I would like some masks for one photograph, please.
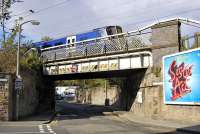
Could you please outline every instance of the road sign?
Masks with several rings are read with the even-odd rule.
[[[21,90],[23,86],[22,78],[16,78],[15,83],[15,90]]]

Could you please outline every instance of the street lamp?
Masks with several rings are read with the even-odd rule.
[[[15,85],[15,89],[17,94],[16,95],[16,120],[18,120],[19,116],[19,90],[23,89],[22,88],[22,80],[19,74],[19,64],[20,50],[21,36],[22,26],[25,24],[30,22],[32,25],[38,25],[41,23],[35,20],[32,20],[26,21],[22,23],[20,23],[20,18],[19,20],[18,25],[19,31],[18,36],[18,40],[17,55],[17,63],[16,74]]]
[[[21,37],[22,26],[27,23],[31,23],[33,25],[38,25],[41,23],[35,20],[28,20],[30,21],[26,21],[20,24],[19,22],[18,26],[19,30],[18,37],[18,41],[17,56],[17,63],[16,74],[17,78],[20,78],[19,71],[19,56],[20,58],[19,54],[20,56],[20,51]]]

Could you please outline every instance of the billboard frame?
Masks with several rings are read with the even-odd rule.
[[[196,49],[186,50],[188,51],[179,52],[172,54],[163,56],[162,58],[162,62],[163,66],[162,64],[163,70],[163,80],[162,78],[163,82],[163,96],[164,104],[169,105],[200,105],[200,102],[172,102],[166,101],[165,88],[165,70],[164,72],[165,69],[164,64],[164,60],[167,58],[180,55],[189,53],[200,50],[200,48],[194,48]]]

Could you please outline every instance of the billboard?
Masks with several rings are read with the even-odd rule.
[[[172,55],[164,56],[163,59],[163,78],[164,86],[163,84],[164,94],[164,103],[167,104],[192,104],[192,105],[196,104],[200,105],[200,49],[195,49],[187,51],[178,53]]]

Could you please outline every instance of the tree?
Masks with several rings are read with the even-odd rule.
[[[10,13],[8,10],[11,6],[11,4],[12,4],[16,1],[14,0],[1,0],[0,5],[0,18],[2,29],[2,34],[3,36],[1,41],[2,43],[0,44],[5,44],[6,37],[5,26],[5,21],[9,20],[11,18]]]
[[[0,68],[0,72],[14,73],[16,70],[16,46],[15,41],[14,41],[17,34],[17,28],[14,28],[14,29],[7,39],[2,45],[2,47],[0,53],[0,66],[1,64]]]
[[[0,51],[0,72],[2,72],[15,73],[16,69],[16,57],[17,43],[15,40],[15,39],[17,35],[18,29],[19,29],[17,25],[16,24],[9,36],[5,41],[2,46],[2,48]],[[24,43],[24,45],[21,45],[20,50],[20,65],[22,68],[26,68],[31,70],[40,71],[42,64],[37,54],[37,52],[33,51],[28,52],[30,53],[26,53],[30,48],[29,44]],[[28,40],[27,42],[29,42]]]
[[[54,39],[48,36],[45,36],[40,39],[43,41],[48,41]]]

